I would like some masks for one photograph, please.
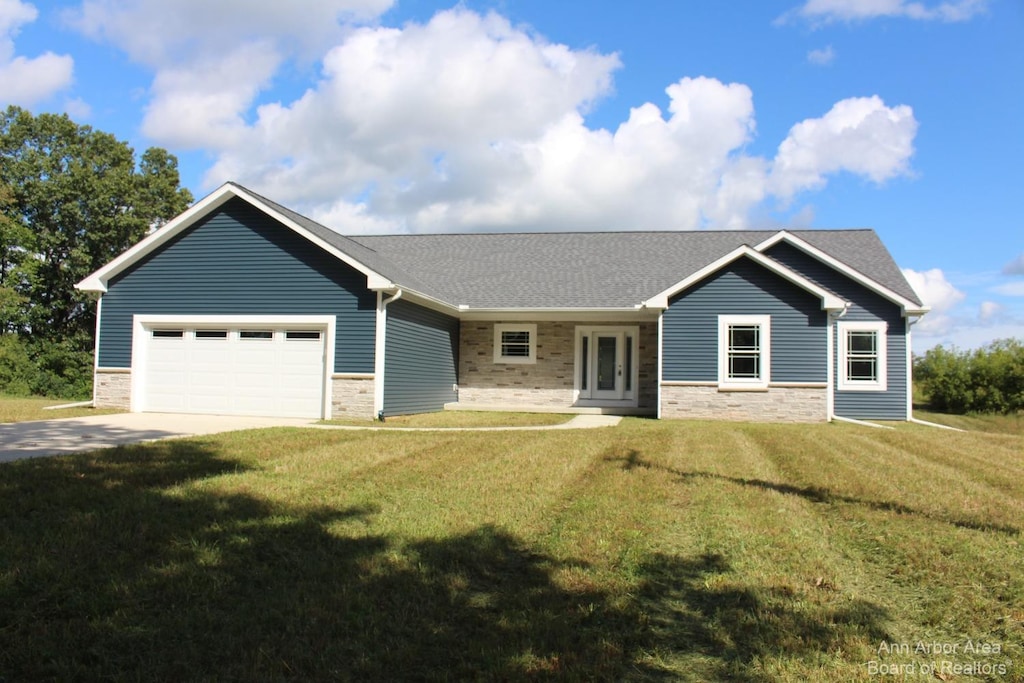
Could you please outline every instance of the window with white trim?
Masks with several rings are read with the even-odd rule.
[[[531,364],[536,362],[536,324],[495,324],[494,329],[494,363],[522,363]]]
[[[879,322],[839,321],[837,325],[839,350],[838,389],[845,391],[887,391],[887,323]]]
[[[770,348],[771,342],[770,315],[720,315],[718,319],[718,383],[720,389],[767,389],[770,378]]]

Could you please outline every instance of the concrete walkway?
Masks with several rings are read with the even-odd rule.
[[[553,425],[527,426],[471,427],[385,427],[369,425],[365,426],[333,425],[310,424],[304,425],[309,428],[332,430],[366,430],[391,431],[410,431],[414,432],[431,431],[521,431],[560,430],[596,428],[617,426],[621,420],[621,416],[584,414],[577,415],[567,422]]]
[[[203,435],[248,429],[282,426],[304,426],[310,424],[310,419],[144,413],[124,413],[112,415],[93,416],[4,424],[0,424],[0,462],[43,456],[60,455],[121,445],[170,438]]]

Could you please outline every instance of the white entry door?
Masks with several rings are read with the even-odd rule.
[[[603,405],[609,402],[636,404],[638,330],[634,327],[578,327],[577,332],[577,378],[578,398],[583,401],[593,401]]]

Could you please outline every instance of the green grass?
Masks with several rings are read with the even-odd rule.
[[[123,411],[111,409],[95,409],[90,407],[55,410],[44,410],[44,406],[51,406],[62,405],[75,402],[66,400],[32,397],[11,397],[0,394],[0,424],[6,423],[53,419],[118,413]]]
[[[915,406],[914,411],[914,416],[919,419],[971,431],[1012,434],[1024,437],[1024,412],[1013,415],[985,414],[957,415],[933,411]]]
[[[388,428],[462,428],[540,426],[563,424],[572,419],[574,415],[547,413],[485,412],[469,411],[443,411],[432,413],[388,417],[384,422],[350,419],[340,419],[324,420],[321,424],[351,426],[368,426]]]
[[[943,660],[1009,667],[999,679],[1024,680],[1024,438],[1013,434],[957,433],[909,424],[890,431],[847,425],[762,425],[627,419],[617,428],[577,431],[452,433],[276,429],[166,442],[0,465],[0,675],[7,680],[608,680],[869,681],[902,679],[871,674],[868,662],[918,667]],[[955,655],[878,653],[882,646],[920,643],[955,645]],[[999,654],[964,653],[966,641],[999,648]]]

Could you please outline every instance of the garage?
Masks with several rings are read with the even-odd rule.
[[[158,321],[136,326],[133,371],[134,395],[138,401],[132,408],[139,411],[318,418],[324,415],[328,329],[324,327],[290,324],[237,324],[210,322],[193,324]]]

